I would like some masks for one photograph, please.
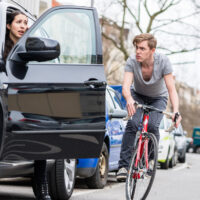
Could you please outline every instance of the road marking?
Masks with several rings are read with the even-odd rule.
[[[100,191],[103,191],[98,189],[92,190],[76,191],[76,188],[73,193],[72,197],[79,196],[85,194],[89,194]],[[124,184],[126,183],[121,183],[115,182],[118,184],[114,185],[108,185],[103,189],[106,190],[110,189],[113,188],[111,189],[115,188],[120,187]]]
[[[186,163],[185,163],[180,166],[173,169],[173,171],[178,171],[186,168],[190,166]]]

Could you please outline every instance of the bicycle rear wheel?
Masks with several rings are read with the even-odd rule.
[[[138,141],[136,147],[132,155],[129,166],[128,173],[126,181],[126,199],[129,200],[145,200],[150,190],[153,183],[156,171],[157,165],[157,155],[158,157],[157,148],[157,141],[155,137],[152,133],[146,133],[144,137],[143,138],[143,142],[145,137],[146,138],[148,139],[148,155],[149,169],[146,168],[145,159],[145,153],[146,149],[144,147],[143,155],[142,155],[137,167],[135,167],[135,163],[137,155]]]

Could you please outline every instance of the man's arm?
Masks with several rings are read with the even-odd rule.
[[[173,112],[175,113],[179,112],[179,100],[177,92],[175,86],[174,80],[172,75],[171,73],[166,75],[165,74],[164,78],[166,85],[166,86],[168,90],[170,100],[173,108]],[[180,117],[182,116],[180,116],[177,121],[176,124],[176,126],[177,128],[182,118]],[[174,120],[174,115],[173,118]]]
[[[124,75],[124,77],[122,89],[122,93],[124,97],[126,100],[127,104],[126,107],[127,105],[128,115],[130,116],[134,115],[135,111],[136,112],[135,108],[134,103],[135,102],[131,94],[131,90],[130,89],[131,85],[133,82],[133,73],[131,72],[125,72]]]

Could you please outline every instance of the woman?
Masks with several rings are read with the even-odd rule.
[[[7,14],[7,18],[6,33],[5,45],[3,59],[4,57],[4,61],[5,61],[10,51],[17,42],[27,30],[28,28],[28,20],[27,16],[23,13],[19,11],[14,11],[14,12]]]
[[[4,52],[3,57],[3,58],[6,63],[6,59],[9,53],[13,47],[28,29],[28,20],[27,16],[23,13],[19,11],[15,11],[13,12],[8,14],[7,16],[6,35]],[[48,193],[47,173],[46,170],[46,160],[36,160],[34,164],[34,189],[36,197],[39,200],[51,200],[51,198]]]

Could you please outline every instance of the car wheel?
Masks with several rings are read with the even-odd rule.
[[[195,152],[199,154],[200,154],[200,147],[196,147]]]
[[[49,191],[51,195],[54,200],[66,200],[70,198],[73,192],[75,182],[76,166],[76,160],[74,159],[59,159],[57,160],[56,160],[55,164],[52,168],[49,174]]]
[[[175,155],[175,167],[177,165],[178,161],[178,150],[176,148]]]
[[[85,179],[85,181],[88,187],[90,188],[97,189],[101,189],[106,185],[108,176],[108,158],[109,156],[107,147],[104,141],[102,148],[100,156],[98,162],[96,170],[93,176],[90,177]]]
[[[169,167],[169,151],[168,149],[168,154],[165,162],[164,163],[160,163],[161,169],[168,169]]]
[[[178,152],[176,148],[174,151],[173,157],[172,155],[172,158],[169,163],[169,167],[172,168],[175,166],[176,166],[176,165],[178,161]]]
[[[168,169],[169,167],[169,160],[168,157],[164,163],[160,163],[161,169]]]
[[[186,154],[185,152],[184,156],[179,158],[179,162],[181,163],[185,163],[186,159]]]
[[[189,147],[187,151],[189,153],[193,153],[194,152],[194,148],[193,147]]]

